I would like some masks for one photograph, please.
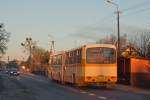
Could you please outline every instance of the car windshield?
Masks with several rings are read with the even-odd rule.
[[[18,71],[18,69],[11,69],[11,71]]]

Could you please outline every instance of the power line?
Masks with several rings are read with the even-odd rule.
[[[109,21],[108,20],[114,17],[115,15],[116,14],[112,13],[111,14],[105,17],[91,25],[87,26],[86,28],[82,29],[77,32],[73,33],[61,38],[57,39],[57,41],[61,40],[62,39],[72,35],[77,34],[82,31],[83,31],[83,34],[80,35],[86,34],[86,32],[89,32],[94,30],[107,24],[108,24],[113,21],[117,19],[113,19]],[[124,11],[123,12],[131,10],[145,6],[150,4],[150,0],[143,2],[139,4],[137,4],[133,6],[126,8],[120,11]],[[132,13],[122,16],[121,17],[121,18],[124,17],[135,14],[136,13],[143,12],[141,11],[149,10],[150,8],[149,8],[136,12]],[[102,25],[97,26],[96,25],[99,24],[101,21]],[[86,30],[87,28],[91,30],[88,31]],[[95,24],[96,27],[93,28],[92,26],[94,26]],[[16,45],[14,46],[18,46],[20,45]],[[107,20],[109,22],[106,22]],[[90,28],[92,27],[92,29]],[[63,42],[65,42],[64,40]],[[10,45],[9,47],[11,47]],[[13,45],[12,47],[14,47]]]
[[[73,33],[61,38],[57,39],[57,41],[61,40],[62,39],[72,35],[77,34],[82,31],[85,31],[85,29],[89,28],[96,24],[102,22],[100,21],[104,22],[107,21],[107,20],[112,18],[112,16],[115,16],[113,13],[111,14],[106,17],[105,17],[102,19],[98,21],[91,25],[90,25],[87,27],[78,31],[78,32]],[[122,11],[123,12],[134,9],[145,6],[150,4],[150,0],[143,2],[139,4],[137,4],[133,6],[126,8],[120,11]],[[101,25],[97,27],[90,30],[91,31],[98,28],[99,27],[105,25],[114,20],[115,19],[112,20]],[[124,15],[126,16],[130,15],[128,14],[129,15]],[[85,32],[90,32],[88,31],[87,31]],[[139,12],[141,12],[140,10]],[[136,13],[138,13],[137,11]],[[148,7],[148,9],[149,9],[149,8]],[[147,9],[146,8],[146,10],[147,10]],[[144,11],[144,10],[143,9],[143,11]],[[123,15],[123,17],[124,17],[124,16]],[[84,32],[83,33],[84,35]]]
[[[148,9],[145,9],[132,13],[119,17],[121,18],[131,15],[141,12],[145,11],[150,9],[150,8],[146,8]],[[88,32],[92,31],[107,24],[108,24],[113,21],[117,19],[116,18],[112,20],[101,25],[94,28],[89,31]],[[85,32],[79,35],[77,36],[80,36],[84,34],[88,34]],[[68,41],[66,40],[64,41],[63,42]],[[71,33],[71,35],[72,35],[72,34]],[[68,36],[69,36],[69,35],[68,34]],[[61,43],[62,43],[62,42],[61,42]]]
[[[150,10],[150,8],[146,8],[148,9],[145,9],[135,12],[122,16],[120,17],[125,17],[131,15],[141,12],[148,10]]]
[[[113,13],[101,19],[102,19],[94,23],[94,24],[88,26],[80,30],[79,31],[71,34],[68,34],[67,36],[64,36],[64,37],[57,39],[56,41],[60,40],[67,37],[73,35],[73,34],[77,34],[78,32],[84,31],[85,29],[92,27],[94,25],[97,24],[101,22],[102,23],[102,22],[105,22],[105,20],[107,20],[110,19],[111,17],[114,16],[114,13]],[[103,21],[101,22],[101,21]]]
[[[135,12],[131,13],[120,17],[121,18],[131,15],[145,11],[150,9],[150,8],[148,8]],[[104,23],[104,24],[94,28],[91,30],[87,32],[89,32],[94,30],[107,24],[115,20],[116,20],[116,18],[106,23]],[[85,34],[87,33],[84,33],[77,36],[80,36],[84,34]],[[64,41],[63,42],[68,41],[66,40]],[[61,42],[61,43],[62,43],[62,42]]]
[[[139,4],[137,4],[133,6],[126,8],[120,11],[122,11],[123,12],[137,8],[139,8],[150,4],[150,0],[148,0]]]
[[[89,32],[101,27],[114,21],[115,19],[116,21],[116,18],[103,24],[92,29],[90,31],[84,32],[83,33],[78,35],[79,36],[84,35],[82,34],[87,34],[87,32]],[[61,43],[68,41],[67,39],[62,42]],[[68,34],[68,36],[69,36],[69,35]]]
[[[77,36],[80,36],[84,34],[86,34],[86,32],[89,32],[101,27],[110,23],[114,21],[115,20],[116,20],[116,18],[112,20],[111,20],[101,25],[94,28],[89,31],[84,32],[81,34]],[[135,12],[119,17],[121,18],[131,15],[141,12],[145,11],[150,9],[150,8],[146,8],[148,9],[145,9]],[[70,34],[68,36],[62,37],[65,38],[74,34],[77,34],[77,32]],[[67,39],[62,42],[61,43],[68,41]],[[50,44],[48,43],[40,43],[43,44]],[[91,27],[93,25],[88,26]],[[110,16],[111,15],[107,16],[110,17]],[[58,47],[57,45],[56,47]],[[105,19],[105,18],[104,17],[104,19]],[[108,28],[108,30],[109,30],[109,29]],[[82,31],[82,30],[81,29],[81,31]],[[83,29],[83,31],[84,31],[84,30]],[[78,32],[79,32],[79,31],[78,30]],[[58,40],[57,39],[57,41],[58,41]],[[60,49],[60,46],[59,47]]]

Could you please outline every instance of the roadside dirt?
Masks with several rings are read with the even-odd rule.
[[[32,95],[29,93],[24,89],[19,87],[17,83],[16,85],[16,83],[12,81],[10,77],[6,75],[2,75],[1,73],[0,78],[0,100],[36,100],[33,95]]]
[[[144,89],[131,86],[127,85],[119,84],[114,84],[107,87],[110,88],[117,89],[127,91],[132,91],[140,93],[143,93],[150,94],[150,90],[148,89]]]

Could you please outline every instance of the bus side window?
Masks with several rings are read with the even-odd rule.
[[[58,60],[58,64],[61,65],[62,63],[62,55],[59,55]]]
[[[74,64],[77,63],[77,54],[78,56],[77,51],[76,49],[74,52],[74,58],[73,56],[74,62]]]
[[[57,60],[56,56],[54,56],[53,63],[55,66],[57,64]]]
[[[65,63],[66,65],[69,64],[69,52],[66,52],[65,56],[66,55],[65,59]]]
[[[77,63],[81,63],[81,59],[82,55],[81,57],[82,53],[82,49],[80,49],[78,50]]]
[[[71,50],[69,53],[69,64],[73,64],[72,59],[73,56],[73,52]]]
[[[59,65],[59,59],[57,54],[56,61],[56,65]]]

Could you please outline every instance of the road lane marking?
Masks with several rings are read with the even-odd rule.
[[[98,98],[103,99],[107,99],[107,98],[103,96],[99,96]]]
[[[50,83],[50,82],[39,79],[27,76],[23,75],[21,75],[21,76],[32,79],[38,81],[46,83]],[[70,88],[58,85],[56,85],[63,88],[68,89],[75,92],[86,93],[88,92],[82,91],[80,91]],[[107,98],[103,96],[99,96],[98,98],[103,99],[107,99]],[[97,94],[89,93],[88,95],[93,96]],[[114,98],[114,100],[115,100],[115,99]]]
[[[94,96],[96,94],[89,93],[88,95]]]
[[[58,85],[60,87],[65,88],[76,92],[80,92],[78,91],[77,90],[66,87]]]
[[[82,91],[80,92],[82,93],[86,93],[88,92]]]
[[[39,79],[38,79],[31,77],[23,75],[21,75],[21,76],[29,78],[34,80],[43,82],[47,83],[51,83],[50,82]]]

